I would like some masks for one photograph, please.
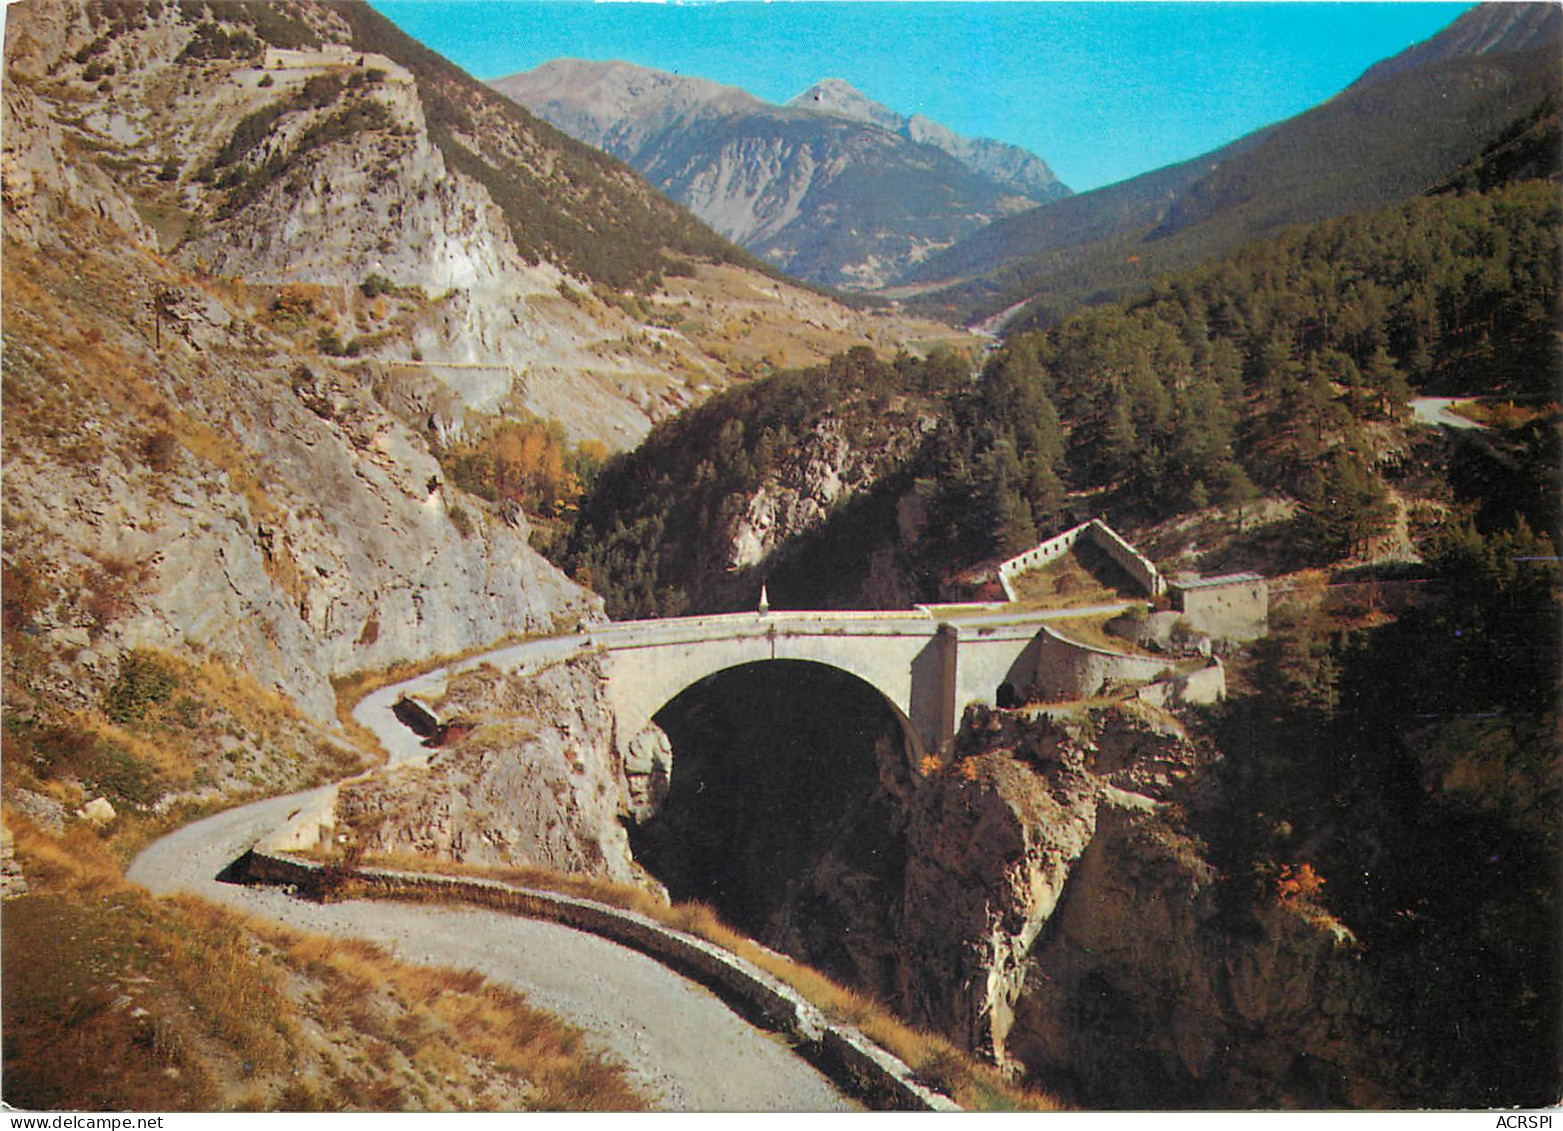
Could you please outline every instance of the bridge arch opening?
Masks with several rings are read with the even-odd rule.
[[[900,809],[893,794],[896,781],[908,782],[917,745],[905,717],[879,691],[855,675],[820,662],[780,659],[738,664],[703,678],[675,696],[654,716],[673,744],[668,794],[656,816],[630,832],[634,856],[679,899],[704,901],[735,926],[784,950],[804,949],[833,972],[855,978],[863,974],[850,954],[822,955],[819,951],[839,944],[810,937],[800,948],[794,936],[839,933],[839,921],[827,909],[846,873],[895,884],[895,861],[885,859]]]

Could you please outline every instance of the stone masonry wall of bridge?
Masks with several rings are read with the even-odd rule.
[[[675,696],[706,677],[741,665],[773,660],[797,660],[824,664],[854,675],[878,691],[897,712],[916,744],[938,744],[946,730],[953,734],[944,642],[938,624],[922,612],[902,614],[812,613],[741,614],[618,624],[590,634],[602,650],[621,743],[630,741]]]
[[[731,668],[773,660],[794,660],[823,664],[851,674],[875,689],[899,714],[915,753],[938,751],[954,738],[962,712],[972,703],[995,705],[1002,684],[1018,690],[1033,687],[1054,698],[1089,697],[1109,682],[1146,682],[1164,671],[1165,660],[1116,653],[1075,642],[1046,626],[1061,612],[1001,612],[944,621],[924,609],[905,612],[784,612],[736,614],[614,624],[590,631],[587,644],[603,656],[620,746],[628,744],[670,700],[702,679]]]
[[[927,607],[897,612],[780,612],[714,615],[598,625],[581,634],[527,642],[471,659],[467,664],[492,664],[517,674],[593,652],[602,658],[619,747],[624,750],[666,704],[700,680],[732,668],[775,660],[803,661],[829,666],[858,678],[878,692],[900,717],[914,755],[942,750],[954,737],[964,710],[973,703],[995,706],[1003,684],[1020,693],[1029,688],[1056,700],[1090,697],[1109,684],[1147,684],[1166,675],[1168,659],[1110,651],[1073,640],[1050,627],[1048,621],[1092,612],[1106,614],[1127,607],[1118,604],[1090,609],[967,612],[955,617]],[[427,687],[403,695],[405,711],[425,714],[431,730],[441,723],[430,706],[457,667],[424,676]]]

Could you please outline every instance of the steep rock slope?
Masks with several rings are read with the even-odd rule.
[[[733,379],[730,344],[707,330],[738,315],[755,289],[774,295],[761,356],[805,363],[886,332],[886,327],[754,269],[762,265],[659,195],[629,170],[542,123],[410,40],[364,5],[282,4],[21,6],[8,22],[9,84],[26,93],[82,160],[80,176],[112,181],[126,207],[116,222],[155,235],[157,250],[195,273],[243,279],[249,285],[318,287],[315,314],[332,305],[331,319],[296,328],[300,346],[376,359],[402,377],[442,387],[458,423],[467,408],[491,415],[513,405],[562,421],[570,435],[630,447],[653,422]],[[678,287],[689,278],[708,284],[699,309]],[[352,305],[355,288],[379,303]]]
[[[592,611],[593,600],[558,575],[525,544],[524,533],[496,519],[478,521],[464,537],[448,515],[454,500],[425,444],[375,401],[359,375],[313,358],[308,364],[223,290],[178,272],[105,219],[131,206],[110,192],[94,202],[84,191],[74,201],[13,197],[6,230],[6,483],[8,560],[49,564],[58,622],[88,624],[99,653],[118,645],[187,649],[220,657],[325,719],[335,711],[326,677],[462,648]],[[113,617],[81,612],[68,579],[109,561],[133,580]],[[58,208],[66,218],[37,244],[25,238],[27,218]],[[62,170],[61,182],[92,186],[92,177]]]
[[[823,366],[786,373],[727,392],[653,431],[641,448],[607,466],[580,507],[574,527],[553,555],[602,594],[617,619],[750,607],[766,581],[777,607],[825,609],[857,595],[834,583],[859,575],[881,524],[854,522],[854,507],[883,505],[880,482],[904,469],[938,423],[936,390],[969,381],[969,358],[941,351],[922,361],[905,356],[885,363],[867,349],[855,349]],[[862,540],[817,551],[807,540],[829,522],[865,535]],[[879,594],[886,607],[905,607],[909,593],[893,585]]]
[[[991,219],[1067,193],[1039,157],[994,141],[964,139],[925,119],[903,119],[838,80],[813,88],[784,106],[769,105],[738,89],[616,62],[558,60],[491,85],[574,136],[628,162],[664,191],[743,246],[798,277],[839,286],[872,289],[927,255]]]
[[[1480,13],[1467,13],[1443,32],[1371,67],[1353,86],[1365,86],[1400,72],[1430,63],[1461,57],[1479,57],[1555,47],[1559,25],[1559,14],[1555,5],[1534,3],[1485,4]]]
[[[1338,96],[1303,114],[1250,135],[1205,156],[996,222],[908,271],[906,279],[921,309],[961,318],[1052,319],[1077,304],[1130,292],[1160,272],[1215,256],[1243,241],[1294,224],[1394,203],[1434,187],[1461,167],[1506,127],[1558,92],[1563,15],[1550,4],[1489,4],[1468,12],[1438,36],[1378,65]]]
[[[914,1022],[935,1027],[1043,1085],[1095,1108],[1387,1106],[1401,1101],[1414,1069],[1396,1059],[1405,1052],[1376,1028],[1390,1005],[1361,965],[1352,934],[1307,896],[1272,895],[1237,910],[1186,816],[1189,810],[1223,804],[1211,750],[1190,740],[1176,720],[1155,710],[1123,706],[1049,719],[980,712],[970,715],[952,760],[912,767],[900,752],[879,751],[880,792],[850,827],[835,829],[828,850],[774,913],[769,941],[881,996]]]
[[[199,34],[152,5],[100,13],[97,37],[81,9],[20,7],[7,14],[11,48],[4,119],[4,694],[8,717],[5,803],[57,832],[85,810],[99,823],[158,815],[183,802],[215,803],[258,790],[281,790],[353,772],[369,754],[353,748],[338,722],[334,679],[601,616],[599,602],[552,568],[528,546],[525,518],[503,514],[447,484],[424,436],[409,428],[377,398],[373,371],[299,345],[297,331],[329,303],[322,291],[260,287],[192,271],[158,252],[156,226],[165,217],[134,193],[136,160],[88,139],[108,136],[64,112],[72,105],[105,130],[119,129],[111,112],[80,96],[79,67],[111,64],[125,86],[135,50],[179,55]]]

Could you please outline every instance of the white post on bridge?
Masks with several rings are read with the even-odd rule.
[[[769,602],[767,588],[763,581],[759,599],[758,608],[758,614],[763,616],[769,613]]]

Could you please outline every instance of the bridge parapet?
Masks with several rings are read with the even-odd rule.
[[[1122,611],[1124,603],[1082,609],[1024,610],[989,608],[940,617],[927,607],[893,611],[781,611],[723,614],[602,624],[575,635],[527,642],[474,659],[520,673],[594,651],[603,657],[619,746],[624,750],[668,702],[700,680],[725,670],[764,661],[791,660],[823,664],[853,675],[875,689],[898,712],[914,752],[939,751],[954,739],[961,711],[973,701],[995,705],[1006,683],[1015,693],[1029,686],[1088,695],[1106,678],[1144,681],[1159,671],[1165,662],[1106,651],[1061,637],[1046,626],[1062,617]]]
[[[681,618],[658,621],[625,622],[592,630],[587,635],[594,645],[609,649],[652,647],[675,643],[776,636],[809,637],[891,637],[907,635],[925,637],[938,630],[933,618],[921,615],[905,617],[849,617],[808,613],[794,614],[766,614],[730,614],[719,617]]]

